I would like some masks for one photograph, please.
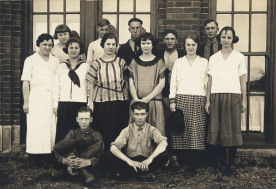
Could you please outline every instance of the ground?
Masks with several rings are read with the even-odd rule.
[[[212,168],[201,168],[196,173],[192,174],[186,171],[182,165],[179,169],[169,168],[163,169],[154,174],[157,176],[156,180],[152,182],[133,180],[117,180],[105,178],[102,178],[90,188],[121,188],[126,189],[147,188],[151,189],[162,188],[210,188],[214,189],[243,188],[258,188],[262,189],[267,188],[271,189],[276,187],[276,165],[266,164],[257,165],[256,162],[245,161],[238,164],[238,174],[235,176],[223,176],[220,171],[215,173]],[[11,153],[7,154],[2,153],[0,156],[0,188],[36,188],[46,188],[71,189],[85,188],[78,180],[70,178],[53,178],[51,174],[54,167],[54,162],[47,160],[38,163],[34,158],[26,157],[24,153],[16,154]]]

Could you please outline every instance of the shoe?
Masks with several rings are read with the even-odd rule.
[[[90,185],[96,180],[93,174],[84,169],[82,169],[81,168],[80,173],[84,180],[85,184]]]

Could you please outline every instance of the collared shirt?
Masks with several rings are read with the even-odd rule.
[[[152,153],[153,152],[156,145],[154,144],[159,144],[162,140],[167,140],[167,138],[163,136],[162,135],[158,129],[154,127],[147,123],[142,127],[142,130],[133,123],[132,123],[122,130],[120,134],[116,139],[115,141],[110,144],[114,145],[120,149],[121,149],[126,146],[126,155],[130,157],[140,156],[149,157]]]
[[[69,131],[69,132],[62,141],[58,142],[54,147],[55,154],[58,161],[59,162],[61,162],[63,158],[70,154],[70,153],[74,152],[76,156],[82,158],[86,159],[90,159],[91,163],[93,167],[97,164],[98,164],[104,152],[104,146],[103,139],[99,132],[96,131],[90,128],[83,130],[79,128],[79,129]]]
[[[101,58],[100,58],[96,60],[91,64],[86,77],[88,81],[96,83],[95,84],[95,86],[93,94],[93,101],[97,102],[101,102],[121,100],[128,100],[128,93],[124,76],[124,71],[127,70],[127,66],[124,60],[118,57],[115,57],[115,59],[111,61],[105,61]]]
[[[66,62],[60,64],[58,67],[53,88],[54,106],[55,107],[57,107],[59,101],[68,102],[87,102],[87,91],[86,76],[88,69],[88,64],[80,60],[79,60],[78,64],[82,64],[75,70],[75,72],[78,76],[80,81],[80,87],[74,84],[68,75],[70,69],[67,67]],[[68,61],[67,59],[67,63],[70,64]]]
[[[103,56],[104,52],[104,50],[100,44],[102,39],[103,38],[98,38],[98,39],[90,43],[88,48],[87,55],[87,62],[88,62],[90,66],[94,61],[102,56]]]
[[[207,71],[208,63],[207,59],[197,56],[197,57],[191,65],[186,58],[186,56],[183,57],[176,60],[173,68],[172,73],[169,98],[175,98],[176,94],[180,94],[195,95],[205,96],[205,88],[207,81]]]
[[[219,51],[210,58],[209,63],[208,74],[212,76],[212,82],[211,93],[232,93],[241,94],[241,90],[240,81],[239,77],[247,73],[245,60],[245,56],[239,52],[234,49],[233,49],[231,53],[228,57],[227,59],[224,59],[221,53],[221,51]]]
[[[208,38],[206,42],[206,44],[204,48],[204,57],[208,59],[208,61],[211,56],[210,53],[210,48],[212,42],[213,44],[213,51],[214,55],[217,51],[218,53],[219,48],[219,46],[218,42],[216,38],[215,37],[212,41]]]

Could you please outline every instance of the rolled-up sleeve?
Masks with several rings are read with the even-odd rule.
[[[126,146],[127,142],[129,138],[129,127],[125,127],[127,128],[124,128],[114,142],[111,143],[111,145],[115,145],[117,148],[121,149]]]
[[[151,125],[150,131],[151,129],[151,139],[153,139],[156,144],[159,144],[161,141],[166,140],[167,140],[167,137],[164,137],[158,129],[152,126]]]

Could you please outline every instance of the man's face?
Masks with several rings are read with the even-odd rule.
[[[82,130],[87,129],[90,125],[91,121],[92,123],[92,118],[89,112],[79,112],[77,117],[76,120],[79,125],[81,129]]]
[[[129,30],[131,34],[131,39],[135,39],[140,38],[138,37],[142,34],[141,33],[142,26],[140,22],[134,21],[135,22],[131,22],[129,26]]]
[[[99,26],[97,27],[98,35],[101,39],[105,34],[109,32],[109,25],[106,25],[101,27]]]
[[[207,24],[204,28],[206,34],[209,39],[212,39],[216,37],[218,30],[218,28],[215,22],[211,22]]]
[[[39,50],[43,56],[49,56],[50,53],[53,46],[53,43],[51,39],[47,40],[49,41],[45,40],[39,44]]]
[[[166,48],[166,49],[171,50],[175,49],[176,48],[177,40],[175,35],[171,33],[169,33],[164,37],[163,42]]]
[[[145,109],[137,110],[139,109],[134,109],[134,113],[133,115],[135,124],[139,127],[143,126],[146,122],[146,121],[148,114]]]

